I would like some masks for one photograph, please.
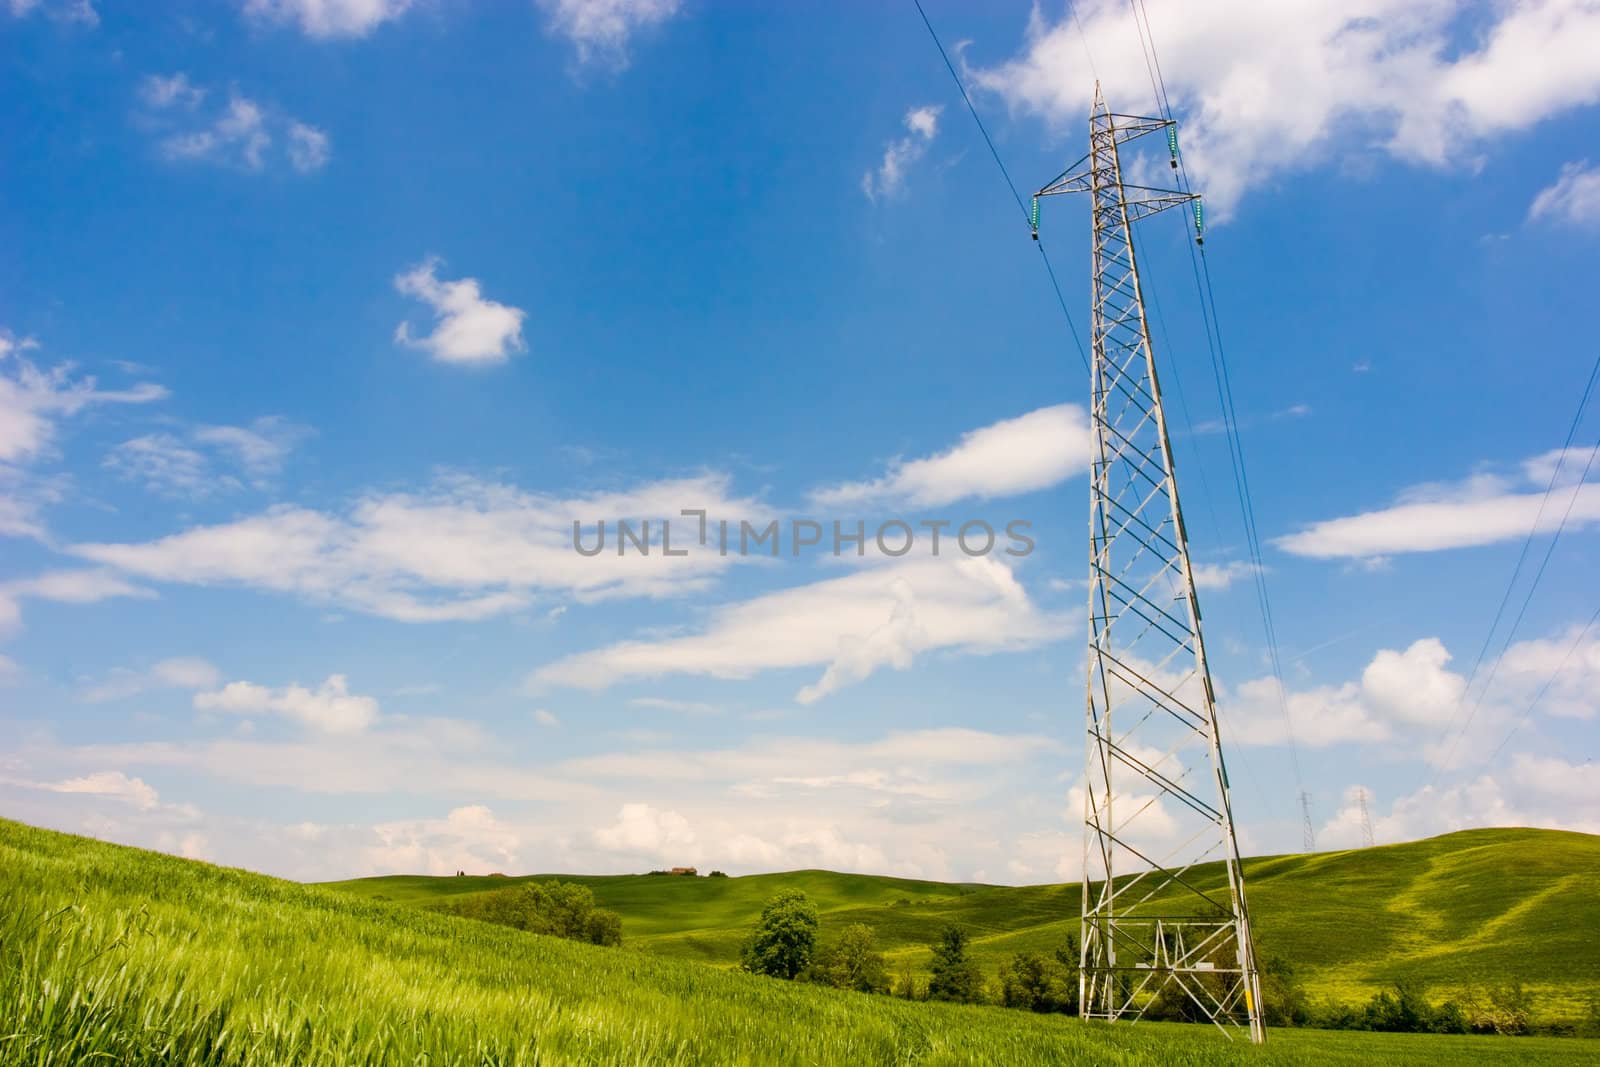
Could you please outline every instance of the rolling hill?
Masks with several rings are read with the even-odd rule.
[[[1278,955],[1293,962],[1313,997],[1357,1003],[1400,978],[1422,981],[1439,996],[1514,978],[1538,994],[1543,1016],[1580,1017],[1600,990],[1600,955],[1593,950],[1600,927],[1600,836],[1532,829],[1487,829],[1368,849],[1245,860],[1246,883],[1261,959]],[[736,878],[545,875],[589,885],[600,904],[622,915],[626,942],[658,954],[725,966],[736,964],[739,946],[766,898],[782,887],[802,888],[823,910],[824,931],[857,921],[873,926],[895,972],[906,964],[925,969],[929,944],[946,923],[959,922],[973,933],[974,953],[989,973],[1007,955],[1020,950],[1050,951],[1077,925],[1080,891],[1076,884],[1015,887],[941,883],[819,871],[798,871]],[[329,883],[329,889],[415,905],[503,887],[526,878],[398,876]],[[1218,883],[1221,871],[1214,865],[1197,873],[1201,885]]]
[[[1229,1042],[1210,1027],[1171,1025],[1107,1026],[995,1008],[907,1002],[728,972],[643,951],[576,944],[434,913],[414,906],[295,883],[0,821],[0,1064],[56,1065],[95,1062],[138,1065],[559,1064],[1010,1064],[1332,1065],[1501,1063],[1563,1064],[1588,1062],[1593,1043],[1568,1039],[1275,1031],[1264,1050]],[[818,874],[817,887],[833,881],[836,902],[873,907],[887,893],[939,898],[939,886]],[[738,914],[740,894],[761,895],[760,881],[729,880],[726,918]],[[667,892],[684,908],[696,908],[698,884],[684,879]],[[428,882],[412,882],[413,901],[431,895]]]

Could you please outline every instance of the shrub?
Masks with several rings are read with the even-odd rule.
[[[577,884],[555,881],[533,883],[476,895],[434,906],[436,910],[536,933],[600,945],[619,945],[622,939],[620,915],[597,907],[591,889]]]

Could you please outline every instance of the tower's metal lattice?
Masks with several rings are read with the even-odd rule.
[[[1084,861],[1081,932],[1080,1014],[1087,1019],[1137,1019],[1153,1013],[1215,1023],[1226,1033],[1263,1041],[1259,984],[1199,609],[1133,242],[1132,223],[1171,207],[1194,205],[1198,239],[1200,218],[1196,195],[1125,184],[1118,148],[1131,140],[1164,130],[1176,165],[1177,145],[1172,121],[1110,113],[1097,85],[1090,123],[1090,153],[1037,194],[1088,192],[1093,212],[1093,321],[1089,629]]]

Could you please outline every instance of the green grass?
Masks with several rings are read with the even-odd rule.
[[[574,944],[433,913],[420,908],[44,831],[0,820],[0,1064],[797,1064],[1174,1064],[1178,1065],[1582,1063],[1595,1046],[1574,1041],[1276,1031],[1265,1050],[1229,1042],[1207,1027],[1095,1025],[998,1009],[910,1003],[758,978],[640,951]],[[871,881],[835,881],[841,899],[870,907],[883,889]],[[738,914],[741,878],[722,889],[726,916]],[[430,897],[426,883],[387,887],[415,901]],[[668,892],[685,909],[696,903],[686,879]],[[925,883],[905,883],[930,902],[941,893]],[[820,887],[844,876],[817,874],[809,884]]]
[[[1594,939],[1600,927],[1600,837],[1560,831],[1493,829],[1464,831],[1418,842],[1359,850],[1247,860],[1244,865],[1253,921],[1262,958],[1277,954],[1295,962],[1313,998],[1358,1003],[1401,978],[1423,981],[1437,997],[1461,994],[1467,987],[1517,979],[1538,994],[1542,1018],[1581,1017],[1591,996],[1600,994],[1600,957]],[[558,876],[591,886],[600,904],[623,915],[625,942],[658,954],[730,967],[763,902],[781,886],[801,887],[820,906],[825,928],[860,921],[874,927],[896,972],[906,963],[925,970],[929,944],[944,924],[959,921],[974,934],[973,952],[990,975],[1003,958],[1019,950],[1051,951],[1077,923],[1080,900],[1078,885],[1007,887],[941,883],[816,871],[721,879],[656,876]],[[450,894],[482,892],[526,879],[397,876],[330,883],[332,889],[399,902],[425,903]],[[1213,866],[1196,875],[1202,885],[1218,885],[1221,871]]]

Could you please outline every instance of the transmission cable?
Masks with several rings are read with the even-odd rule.
[[[966,105],[1025,220],[1031,221],[1031,212],[1021,196],[963,82],[925,11],[920,0],[913,0],[921,19],[940,54]],[[1090,370],[1087,354],[1064,297],[1055,272],[1043,242],[1037,240],[1036,245],[1059,307],[1065,319],[1086,374]]]

